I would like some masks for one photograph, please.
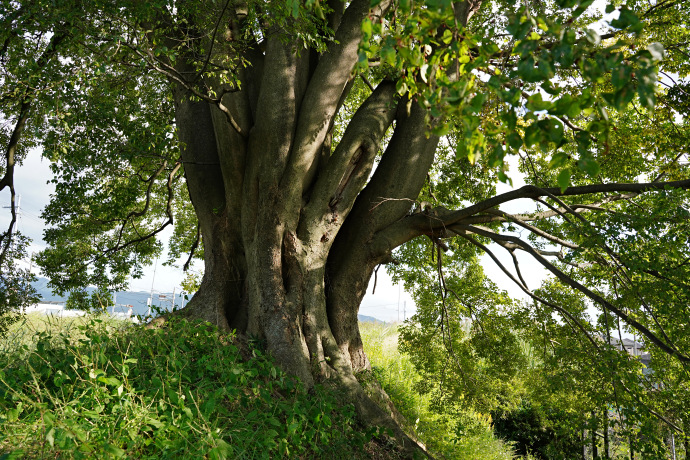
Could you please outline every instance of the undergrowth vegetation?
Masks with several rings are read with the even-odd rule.
[[[367,458],[371,457],[373,430],[366,431],[357,425],[352,406],[343,404],[328,387],[318,386],[308,394],[301,390],[299,384],[275,367],[256,344],[243,343],[232,335],[220,335],[214,328],[173,320],[165,328],[150,330],[96,317],[85,320],[36,327],[34,321],[12,329],[2,342],[3,352],[0,356],[0,458],[282,458]]]
[[[0,459],[13,458],[202,458],[214,459],[305,458],[333,459],[398,458],[394,449],[381,443],[376,430],[363,428],[357,423],[353,407],[344,403],[333,389],[322,383],[308,393],[275,366],[258,343],[250,343],[231,334],[221,334],[210,326],[173,319],[160,329],[147,329],[105,316],[61,318],[31,314],[12,326],[0,342]],[[364,322],[360,329],[374,372],[364,377],[378,380],[402,415],[402,425],[440,459],[515,459],[513,448],[493,435],[489,417],[476,413],[443,411],[428,394],[418,393],[419,378],[408,356],[397,351],[398,327]]]
[[[409,357],[398,350],[398,330],[396,325],[388,325],[376,323],[361,323],[360,327],[365,350],[371,362],[374,376],[381,384],[407,422],[406,430],[415,434],[427,447],[431,453],[441,458],[463,460],[467,459],[500,460],[517,458],[511,445],[496,437],[492,430],[490,417],[473,411],[450,411],[433,400],[429,394],[420,394],[418,384],[421,380]]]

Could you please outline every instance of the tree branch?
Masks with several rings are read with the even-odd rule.
[[[384,80],[359,108],[351,120],[341,140],[317,179],[312,192],[310,201],[305,210],[306,222],[318,216],[336,212],[340,220],[344,219],[351,208],[357,195],[368,178],[382,138],[393,121],[396,111],[395,101],[396,97],[395,84]]]
[[[571,320],[568,323],[575,333],[577,332],[571,323],[575,324],[580,331],[584,334],[598,352],[599,346],[583,325],[569,312],[563,308],[535,294],[529,289],[510,272],[504,266],[490,249],[464,232],[459,232],[458,235],[467,240],[487,254],[504,273],[507,276],[528,295],[535,300],[561,313],[564,319]]]
[[[329,130],[331,120],[335,115],[341,95],[349,80],[352,70],[357,62],[359,45],[362,37],[361,28],[362,21],[369,15],[383,15],[392,2],[388,0],[383,1],[370,12],[370,2],[366,0],[354,0],[347,7],[335,35],[333,43],[328,47],[328,51],[321,57],[305,91],[296,128],[295,143],[291,153],[289,165],[282,183],[284,190],[292,190],[293,195],[300,196],[311,181],[316,170],[320,149]],[[295,189],[287,184],[299,184]]]
[[[469,231],[478,235],[486,237],[497,242],[501,241],[514,243],[531,255],[545,268],[563,283],[584,294],[588,297],[614,313],[640,332],[652,342],[665,352],[670,355],[675,357],[684,363],[690,363],[690,358],[679,351],[672,344],[668,344],[663,341],[643,325],[622,310],[616,307],[602,297],[562,272],[529,245],[517,237],[502,235],[473,226],[458,224],[457,227],[462,230]]]

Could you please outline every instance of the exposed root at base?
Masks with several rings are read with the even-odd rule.
[[[365,382],[366,388],[357,379],[352,372],[342,371],[338,372],[335,368],[330,368],[330,378],[323,379],[324,375],[316,376],[315,380],[327,381],[341,391],[345,400],[353,405],[360,421],[364,426],[373,427],[380,427],[393,434],[391,441],[398,446],[401,458],[414,459],[420,459],[433,458],[426,450],[424,445],[403,431],[404,418],[397,410],[387,394],[375,379]],[[165,314],[150,321],[144,326],[149,329],[158,328],[163,328],[170,319],[177,318],[192,320],[204,320],[195,315],[191,315],[183,309]],[[238,341],[244,344],[244,348],[249,349],[248,339],[242,334],[238,334],[233,341]],[[248,360],[251,354],[243,353]],[[318,373],[321,368],[317,368],[313,370]]]
[[[349,401],[354,405],[356,412],[362,423],[368,426],[381,427],[392,432],[396,442],[401,447],[404,458],[415,459],[433,458],[426,450],[424,446],[404,432],[401,426],[403,417],[395,408],[391,400],[377,382],[372,384],[373,389],[378,388],[374,393],[378,395],[375,399],[368,395],[361,383],[352,375],[347,376],[337,375],[338,384],[344,391]],[[384,408],[378,404],[383,403]]]

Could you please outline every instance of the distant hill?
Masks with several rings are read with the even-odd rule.
[[[380,320],[374,317],[363,315],[358,315],[358,318],[359,322],[369,322],[374,323],[385,324],[385,321]]]
[[[136,292],[124,291],[120,291],[115,294],[116,311],[126,311],[126,306],[132,305],[134,314],[146,315],[148,302],[152,293],[141,291]],[[32,284],[37,291],[40,298],[44,301],[53,301],[64,302],[68,298],[65,296],[59,296],[52,292],[48,286],[48,279],[44,278],[40,278]],[[172,293],[162,293],[154,292],[153,299],[153,305],[165,310],[172,310]],[[181,306],[182,302],[187,302],[177,293],[174,300],[177,307]],[[87,287],[87,292],[91,293],[96,289]]]

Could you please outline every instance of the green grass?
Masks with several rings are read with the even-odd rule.
[[[276,368],[258,348],[242,344],[232,335],[221,336],[213,328],[176,321],[161,329],[150,330],[97,317],[58,320],[32,318],[12,329],[2,345],[4,351],[0,356],[0,459],[5,453],[28,458],[370,458],[373,432],[365,432],[356,424],[353,407],[342,403],[327,387],[318,386],[308,394],[293,380]]]
[[[172,320],[165,328],[149,330],[106,316],[56,318],[30,314],[12,326],[0,343],[0,460],[11,453],[22,458],[207,458],[211,459],[306,458],[343,459],[395,457],[395,453],[372,441],[374,430],[365,430],[356,422],[352,406],[343,403],[328,386],[318,386],[306,394],[299,384],[278,370],[259,348],[204,325]],[[376,376],[407,421],[405,429],[419,438],[437,457],[453,459],[513,459],[511,447],[494,437],[486,419],[479,414],[440,414],[432,410],[431,397],[415,392],[415,384],[419,379],[409,358],[397,351],[397,329],[393,326],[362,324],[362,336]],[[474,425],[470,433],[459,433],[460,426]]]
[[[101,319],[101,324],[106,326],[112,331],[127,327],[130,323],[107,315],[95,316],[72,316],[62,317],[40,313],[32,313],[20,316],[19,320],[10,325],[3,338],[0,334],[0,356],[10,354],[16,357],[34,350],[39,337],[50,337],[61,340],[64,336],[68,337],[72,343],[78,343],[78,339],[85,338],[82,327],[87,325],[95,318]]]
[[[360,328],[365,350],[371,362],[374,374],[398,409],[408,422],[407,430],[414,433],[427,447],[431,453],[441,458],[463,460],[468,459],[497,460],[512,459],[517,457],[509,444],[495,437],[490,425],[490,418],[478,413],[465,411],[456,413],[433,410],[433,401],[428,394],[420,395],[415,386],[420,378],[409,357],[398,351],[398,337],[397,326],[371,323],[361,323]]]

